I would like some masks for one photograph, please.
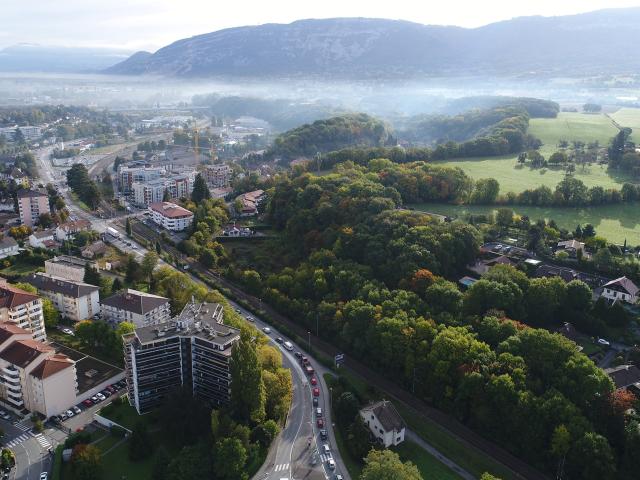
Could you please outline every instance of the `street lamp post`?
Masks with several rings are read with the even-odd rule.
[[[311,348],[310,335],[310,331],[308,331],[308,352],[311,353]]]

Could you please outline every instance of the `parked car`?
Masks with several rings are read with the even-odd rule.
[[[317,419],[317,424],[318,428],[323,428],[324,426],[324,420],[322,418],[318,418],[320,419]]]
[[[61,331],[66,334],[68,335],[75,336],[74,331],[67,327],[63,327]]]
[[[106,387],[106,391],[107,390],[112,394],[116,392],[116,388],[112,385],[109,385]]]
[[[70,409],[66,411],[66,414],[68,418],[70,418],[74,416],[74,412]]]
[[[94,403],[90,400],[92,399],[87,399],[82,402],[85,407],[91,407],[93,404]]]
[[[67,418],[67,417],[66,413],[62,412],[64,413],[60,414],[60,419],[61,421],[65,421]]]
[[[97,397],[99,401],[103,401],[107,398],[101,393],[97,393],[96,396]]]
[[[325,429],[321,429],[320,432],[320,436],[322,440],[326,440],[328,437],[327,431]]]
[[[81,413],[81,409],[77,406],[73,406],[72,409],[74,413],[75,414],[77,415]]]
[[[264,327],[263,330],[264,333],[269,334],[271,333],[271,329],[268,327]]]
[[[105,398],[107,398],[111,396],[112,394],[109,390],[105,389],[104,390],[100,392]]]
[[[11,416],[7,413],[5,412],[4,414],[0,415],[1,418],[8,421],[11,420]]]
[[[313,388],[313,396],[315,397],[319,397],[320,393],[320,392],[319,388],[315,387],[317,388]]]
[[[317,381],[316,377],[312,377],[310,380],[311,385],[317,385]]]
[[[91,400],[93,404],[97,403],[102,400],[100,399],[99,399],[97,395],[95,395],[91,397]]]

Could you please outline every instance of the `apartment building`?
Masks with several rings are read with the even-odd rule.
[[[64,241],[73,239],[77,233],[90,230],[91,226],[90,222],[86,220],[78,220],[76,221],[71,221],[60,224],[55,230],[55,236],[58,241]]]
[[[153,203],[162,202],[166,191],[171,199],[188,198],[193,190],[193,186],[195,178],[195,173],[173,175],[146,182],[137,182],[132,185],[133,196],[133,200],[135,204],[141,207],[146,207]]]
[[[224,164],[222,165],[207,165],[203,171],[203,175],[209,187],[214,188],[218,188],[227,187],[230,185],[232,170],[229,165]]]
[[[215,303],[189,303],[177,317],[161,324],[139,328],[123,337],[126,375],[129,401],[140,414],[148,412],[162,404],[167,395],[177,387],[185,387],[191,389],[193,395],[213,405],[223,405],[229,402],[231,393],[231,380],[230,363],[232,347],[240,339],[240,330],[223,325],[223,306]]]
[[[8,323],[0,323],[0,401],[8,408],[17,413],[37,412],[47,417],[63,412],[75,403],[78,388],[75,362],[63,354],[56,353],[53,347],[42,342],[33,340],[29,331]]]
[[[126,289],[111,296],[103,300],[101,306],[101,310],[103,319],[114,324],[125,322],[133,323],[137,327],[143,327],[160,323],[167,321],[170,317],[170,306],[167,298],[131,289]]]
[[[18,191],[17,195],[20,220],[22,224],[27,226],[32,227],[37,223],[41,214],[50,213],[49,201],[47,194],[36,190],[29,190],[23,189]]]
[[[39,272],[28,276],[25,281],[37,288],[38,292],[43,296],[50,299],[62,316],[75,321],[79,321],[90,319],[100,312],[99,293],[99,287],[81,282],[74,281]]]
[[[167,202],[158,202],[149,205],[149,210],[151,214],[151,219],[158,225],[168,230],[175,231],[181,231],[186,229],[193,223],[194,214],[190,211],[173,203]]]
[[[126,194],[132,193],[133,189],[132,187],[134,183],[144,183],[158,179],[166,173],[164,167],[151,167],[147,165],[138,165],[128,166],[122,165],[118,167],[118,179],[120,191]]]
[[[19,130],[25,139],[29,141],[36,140],[42,136],[42,131],[41,127],[33,126],[15,126],[11,127],[6,127],[0,128],[0,135],[2,135],[7,139],[11,141],[15,141],[15,136],[18,130]]]
[[[27,292],[7,283],[5,279],[0,279],[0,322],[10,323],[30,332],[33,339],[42,342],[46,341],[46,336],[42,306],[42,301],[37,295]]]
[[[58,256],[55,256],[51,259],[45,261],[45,273],[54,276],[78,282],[84,282],[85,268],[88,263],[92,268],[97,268],[97,266],[94,262],[71,256],[62,255]]]

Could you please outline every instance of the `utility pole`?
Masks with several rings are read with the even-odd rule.
[[[311,353],[311,349],[310,336],[310,331],[308,331],[308,350],[309,354]]]

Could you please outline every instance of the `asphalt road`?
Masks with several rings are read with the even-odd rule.
[[[40,434],[36,434],[31,431],[31,423],[28,419],[20,422],[0,420],[0,427],[4,433],[2,440],[3,446],[13,451],[16,457],[16,465],[11,471],[8,477],[12,480],[39,480],[40,473],[50,471],[52,458],[48,451],[56,442],[56,433],[53,429],[48,428]]]
[[[270,335],[272,343],[278,347],[282,353],[284,366],[292,370],[293,399],[285,427],[274,443],[266,461],[254,479],[292,480],[299,479],[312,480],[333,479],[335,474],[341,474],[345,480],[350,479],[336,445],[330,413],[330,395],[322,375],[328,371],[315,361],[298,346],[294,344],[294,349],[307,356],[316,372],[320,394],[318,402],[329,438],[324,441],[320,439],[309,380],[295,355],[273,340],[281,335],[273,327]],[[51,148],[45,148],[36,152],[41,178],[47,183],[56,183],[70,212],[75,217],[91,221],[93,229],[101,233],[108,227],[116,228],[122,235],[121,239],[109,241],[122,250],[142,258],[147,250],[129,239],[125,239],[124,233],[111,221],[94,216],[75,205],[65,186],[66,178],[51,166],[50,158]],[[77,420],[70,419],[66,422],[71,429],[77,428],[75,422],[82,422],[83,412]],[[336,470],[330,470],[327,461],[329,456],[335,460]],[[245,316],[254,316],[234,303],[229,302]],[[32,458],[27,455],[20,463],[33,466]],[[259,319],[254,319],[256,326],[261,329],[267,325]],[[323,452],[323,444],[329,445],[331,451],[328,455]],[[195,281],[200,282],[197,278],[193,277]],[[128,244],[135,245],[135,249]]]

